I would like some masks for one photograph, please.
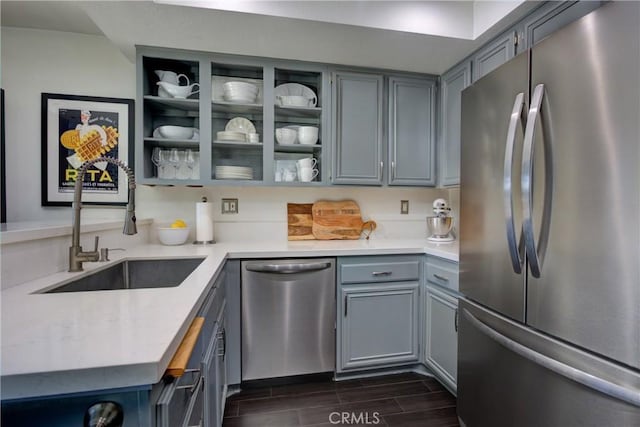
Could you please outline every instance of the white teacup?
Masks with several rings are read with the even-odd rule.
[[[318,174],[319,173],[318,169],[308,168],[304,167],[306,168],[298,168],[298,177],[299,181],[304,182],[309,182],[313,180]]]
[[[296,164],[297,164],[298,169],[303,168],[313,168],[317,165],[317,161],[318,160],[313,157],[307,157],[309,158],[304,158],[297,160]]]
[[[313,145],[317,143],[318,139],[318,127],[312,126],[300,126],[298,129],[298,135],[297,133],[298,140],[300,144],[309,145]]]

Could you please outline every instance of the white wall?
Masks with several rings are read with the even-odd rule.
[[[44,208],[40,206],[40,97],[42,92],[131,98],[135,98],[135,65],[131,63],[105,37],[28,29],[2,28],[1,41],[1,59],[6,100],[7,212],[9,221],[52,220],[71,219],[71,208]],[[140,186],[137,192],[137,213],[140,218],[156,218],[168,220],[181,217],[189,221],[194,217],[194,204],[204,194],[219,205],[221,197],[239,197],[240,214],[236,215],[218,215],[216,219],[216,238],[221,241],[240,238],[255,239],[286,239],[286,202],[312,202],[318,199],[354,199],[360,204],[364,217],[378,221],[380,227],[374,237],[419,237],[427,233],[423,218],[429,214],[433,199],[449,195],[446,190],[345,187],[335,187],[314,189],[296,188],[247,188],[225,187],[197,188],[168,188]],[[83,217],[114,219],[122,218],[122,209],[83,209]],[[410,200],[410,215],[399,215],[400,200]]]
[[[526,1],[524,0],[502,0],[498,1],[486,0],[475,0],[473,6],[473,34],[474,38],[477,38]]]

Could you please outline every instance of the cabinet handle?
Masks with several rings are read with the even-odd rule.
[[[377,277],[382,276],[388,276],[392,275],[392,271],[378,271],[380,272],[375,271],[371,273],[373,274],[372,275]]]
[[[193,372],[197,372],[198,376],[197,374],[195,381],[192,383],[194,384],[181,386],[176,387],[176,390],[187,389],[191,390],[190,391],[190,395],[191,393],[192,395],[199,386],[202,378],[202,373],[200,369],[187,369],[186,368],[185,373]]]
[[[346,317],[348,312],[348,299],[346,294],[344,297],[344,317]]]
[[[458,332],[458,310],[456,307],[455,311],[454,320],[454,327],[456,332]]]
[[[392,161],[391,164],[391,179],[395,179],[396,173],[396,168],[395,161]]]
[[[448,278],[434,273],[433,276],[437,279],[447,282],[450,280]]]
[[[380,175],[381,179],[383,178],[384,168],[384,164],[382,160],[380,163]]]

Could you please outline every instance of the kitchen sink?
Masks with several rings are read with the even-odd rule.
[[[160,288],[175,287],[181,284],[187,276],[201,264],[204,258],[173,258],[175,259],[133,260],[124,260],[107,268],[100,270],[40,293],[80,292],[131,289]]]

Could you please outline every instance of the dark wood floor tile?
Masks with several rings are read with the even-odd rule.
[[[239,408],[238,401],[231,401],[227,399],[226,403],[225,404],[224,417],[238,416],[239,415],[238,410]]]
[[[286,385],[272,388],[272,397],[282,396],[299,395],[323,392],[334,391],[336,390],[336,384],[332,381],[327,382],[317,382],[298,384]]]
[[[363,386],[372,386],[377,385],[397,383],[417,381],[421,381],[430,378],[416,373],[410,372],[405,373],[395,374],[359,379]]]
[[[432,391],[421,381],[416,382],[400,383],[366,387],[350,390],[338,390],[337,393],[341,403],[345,403],[395,397],[422,394]]]
[[[432,391],[447,391],[445,387],[440,384],[435,378],[431,377],[426,377],[422,380],[428,388]]]
[[[332,391],[330,392],[321,392],[312,394],[292,396],[283,396],[260,399],[243,400],[239,401],[239,415],[263,413],[293,409],[309,408],[314,407],[334,405],[338,404],[339,402],[336,392]]]
[[[449,407],[447,408],[442,408],[425,411],[409,412],[384,416],[384,419],[388,426],[393,427],[446,427],[459,426],[455,407]]]
[[[223,427],[296,427],[300,426],[297,410],[288,410],[288,411],[274,412],[266,414],[258,414],[233,417],[225,417],[223,420]]]
[[[427,410],[447,407],[456,406],[456,400],[448,391],[440,391],[438,392],[432,392],[425,394],[410,396],[397,397],[396,400],[404,412],[422,411]]]
[[[271,397],[271,387],[266,387],[264,388],[249,388],[245,389],[243,388],[241,392],[233,395],[228,398],[229,401],[238,401],[243,400],[260,398]]]
[[[340,419],[340,415],[331,415],[334,413],[352,413],[355,417],[359,417],[361,413],[368,420],[370,426],[376,419],[381,420],[382,415],[384,415],[402,412],[402,409],[394,399],[389,398],[387,399],[382,399],[328,406],[315,408],[299,409],[299,416],[301,425],[305,426],[325,423],[329,423]]]

